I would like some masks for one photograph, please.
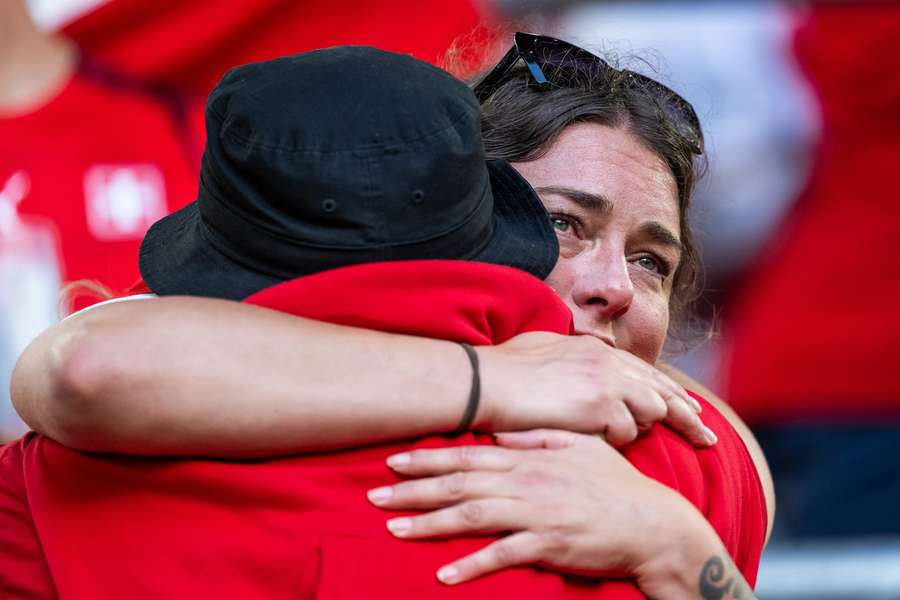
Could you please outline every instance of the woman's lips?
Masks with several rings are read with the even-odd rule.
[[[606,335],[594,332],[588,331],[584,331],[576,330],[576,335],[588,335],[596,338],[602,341],[613,348],[617,348],[615,341],[610,337]]]

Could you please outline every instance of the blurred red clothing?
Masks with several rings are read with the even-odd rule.
[[[1,465],[18,473],[6,479],[18,488],[0,496],[0,527],[17,531],[0,550],[0,574],[8,574],[10,587],[25,573],[36,573],[45,561],[59,593],[68,598],[142,597],[339,598],[588,598],[642,598],[629,581],[591,582],[531,568],[509,569],[457,587],[445,587],[434,578],[438,567],[486,545],[491,538],[475,537],[438,542],[408,542],[394,539],[384,527],[389,514],[366,501],[366,490],[399,481],[385,465],[387,455],[412,448],[491,443],[491,436],[469,434],[450,439],[442,436],[339,452],[261,461],[174,460],[78,454],[38,435],[7,447]],[[548,286],[527,274],[509,268],[456,261],[378,263],[338,269],[280,284],[247,300],[252,303],[325,321],[479,344],[499,343],[521,332],[538,330],[572,333],[571,314]],[[720,437],[715,448],[698,451],[665,427],[658,426],[624,451],[627,458],[642,471],[681,492],[708,518],[751,586],[755,579],[766,530],[766,508],[758,476],[743,442],[720,413],[702,399],[704,421]],[[22,566],[29,551],[33,561]]]
[[[28,113],[0,119],[0,138],[6,142],[0,148],[0,189],[15,176],[26,185],[17,187],[20,215],[40,218],[54,223],[63,255],[62,275],[64,280],[94,279],[116,291],[124,290],[138,278],[137,261],[139,245],[147,228],[158,219],[196,198],[202,125],[192,116],[198,113],[188,99],[116,74],[88,60],[82,60],[74,76],[52,100]]]
[[[479,0],[343,0],[226,0],[113,0],[67,26],[64,31],[90,52],[141,78],[165,82],[205,96],[226,70],[236,65],[324,47],[346,44],[369,45],[392,51],[409,53],[422,60],[437,63],[457,38],[468,33],[490,16],[479,10]]]
[[[823,115],[823,132],[810,182],[779,235],[737,291],[735,302],[724,312],[727,344],[723,377],[725,396],[748,422],[755,425],[822,420],[900,422],[900,313],[895,306],[900,294],[900,126],[900,4],[860,3],[818,3],[796,32],[795,49],[799,62],[817,92]]]

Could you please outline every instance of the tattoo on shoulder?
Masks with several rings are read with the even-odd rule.
[[[745,580],[729,557],[714,556],[707,560],[702,569],[699,580],[700,599],[705,600],[723,600],[727,599],[742,600],[756,600],[755,596]]]

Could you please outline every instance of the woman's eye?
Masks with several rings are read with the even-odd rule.
[[[556,217],[552,217],[551,220],[553,226],[556,231],[564,233],[571,231],[571,223],[563,218]]]
[[[655,258],[648,256],[639,257],[636,262],[643,268],[660,274],[665,276],[665,268],[663,264]]]

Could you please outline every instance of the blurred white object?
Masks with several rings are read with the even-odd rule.
[[[56,30],[79,17],[108,2],[110,0],[27,0],[28,7],[36,24],[42,29],[46,31]]]
[[[644,73],[669,85],[693,104],[704,128],[709,172],[696,191],[694,220],[711,283],[720,282],[750,259],[777,226],[805,182],[808,165],[808,147],[818,133],[819,121],[817,105],[794,61],[790,46],[795,15],[781,2],[634,2],[584,3],[567,12],[560,23],[561,36],[575,43],[622,57],[622,66]]]
[[[832,540],[825,538],[815,542],[787,545],[774,543],[763,553],[756,589],[759,598],[767,600],[897,600],[900,596],[900,539],[886,537],[866,539]]]
[[[57,239],[51,224],[38,221],[21,219],[17,212],[17,205],[29,192],[30,180],[26,172],[20,170],[14,173],[0,188],[0,439],[12,439],[28,430],[12,408],[9,395],[10,376],[16,360],[29,342],[38,334],[57,320],[60,280]]]

